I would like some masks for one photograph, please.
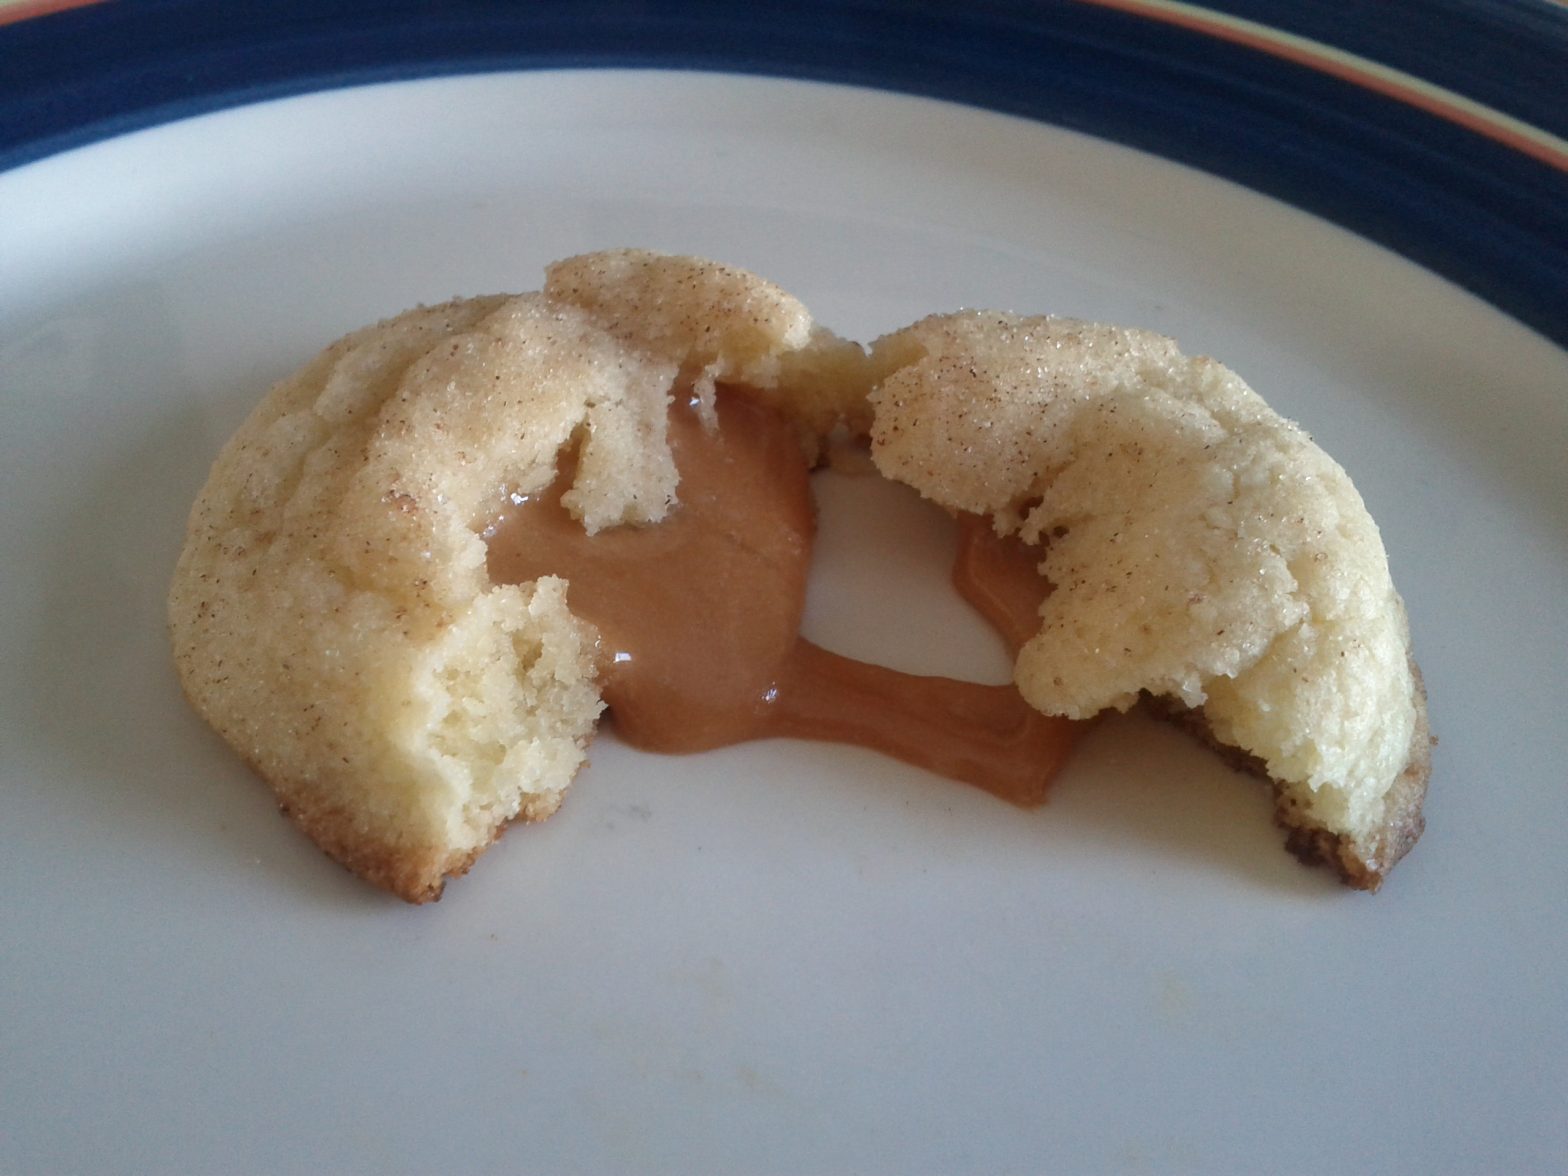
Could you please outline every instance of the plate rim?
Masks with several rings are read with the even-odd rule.
[[[31,14],[39,5],[22,3],[0,30],[0,173],[70,150],[156,125],[253,103],[353,86],[465,74],[556,69],[658,69],[812,80],[922,96],[1023,117],[1127,145],[1234,182],[1340,225],[1467,289],[1567,349],[1568,340],[1568,81],[1553,83],[1541,64],[1568,52],[1568,5],[1544,1],[1400,0],[1357,16],[1334,4],[1231,0],[1200,6],[1167,0],[994,0],[958,9],[929,0],[802,0],[740,12],[720,0],[472,1],[447,9],[356,0],[289,0],[244,11],[190,0],[123,0]],[[1485,37],[1487,54],[1457,51]],[[1403,41],[1388,34],[1395,27],[1420,33]]]

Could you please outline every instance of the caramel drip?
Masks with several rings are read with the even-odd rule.
[[[958,550],[951,577],[956,589],[1002,637],[1013,655],[1041,629],[1040,609],[1051,588],[1038,568],[1043,552],[1014,536],[998,536],[988,516],[966,513],[958,516]]]
[[[523,583],[551,573],[568,580],[568,605],[600,632],[601,691],[620,736],[633,746],[664,753],[693,752],[771,736],[859,744],[1026,806],[1037,805],[1075,738],[1076,725],[1038,714],[1013,689],[905,674],[831,654],[799,637],[815,523],[807,464],[788,421],[735,393],[719,395],[717,430],[704,428],[692,404],[676,403],[669,416],[669,435],[680,476],[678,505],[657,525],[616,527],[590,537],[560,503],[574,473],[569,463],[551,486],[510,506],[487,533],[490,576],[497,583]],[[974,544],[966,531],[959,567],[977,564],[970,577],[1019,576],[965,555]],[[1044,588],[1030,565],[1036,611]],[[998,590],[1010,601],[1023,594],[1017,587]]]
[[[1070,751],[1076,725],[1041,714],[1028,706],[1013,686],[986,686],[943,677],[910,675],[836,655],[801,639],[784,668],[776,701],[758,734],[847,743],[867,747],[954,780],[973,785],[1021,807],[1034,807],[1044,802],[1050,782]]]

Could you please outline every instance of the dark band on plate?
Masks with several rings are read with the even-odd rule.
[[[1237,182],[1345,226],[1464,286],[1557,342],[1568,344],[1568,102],[1568,7],[1543,0],[1394,0],[1381,6],[1227,0],[1201,6],[1165,0],[988,0],[962,5],[923,0],[807,0],[747,8],[722,0],[469,0],[448,6],[397,0],[282,0],[261,7],[129,0],[57,11],[0,26],[0,170],[114,135],[244,103],[344,86],[451,74],[539,68],[671,68],[814,79],[924,95],[1032,118],[1134,146]]]

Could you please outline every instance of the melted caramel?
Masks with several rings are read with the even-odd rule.
[[[669,416],[669,435],[680,475],[679,502],[658,525],[615,527],[590,536],[559,502],[575,473],[570,462],[548,489],[511,507],[489,534],[488,567],[494,582],[521,583],[552,573],[568,580],[568,607],[600,630],[601,691],[621,736],[637,747],[665,753],[693,752],[752,739],[781,667],[794,647],[803,605],[815,520],[806,464],[795,435],[773,412],[728,394],[718,402],[719,429],[709,433],[690,404],[676,404]]]
[[[1001,636],[1014,656],[1025,643],[1040,631],[1040,608],[1051,588],[1038,569],[1042,552],[1014,536],[998,536],[987,516],[962,513],[958,519],[958,550],[952,573],[954,587]]]
[[[1021,807],[1034,807],[1044,802],[1049,784],[1071,748],[1076,728],[1065,720],[1046,717],[1027,705],[1014,686],[984,686],[948,678],[910,675],[833,654],[802,640],[785,666],[776,705],[768,711],[761,734],[848,743],[867,747],[955,780],[973,785]]]
[[[1077,734],[1075,725],[1038,714],[1012,688],[909,675],[834,655],[799,637],[815,522],[807,465],[789,423],[772,411],[727,392],[717,399],[718,429],[705,429],[692,405],[677,403],[670,412],[669,435],[680,477],[679,502],[657,526],[613,528],[589,537],[559,502],[573,478],[569,464],[550,487],[509,507],[488,534],[490,575],[495,582],[522,583],[550,573],[568,580],[568,605],[600,630],[601,691],[620,736],[633,746],[664,753],[692,752],[767,737],[790,737],[858,744],[981,788],[1019,805],[1037,805]],[[1044,586],[1033,565],[995,553],[966,525],[954,582],[986,586],[972,600],[1012,643],[1035,632]],[[1027,628],[1014,608],[1033,594],[1034,623]]]

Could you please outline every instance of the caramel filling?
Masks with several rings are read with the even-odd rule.
[[[717,400],[718,429],[705,429],[691,404],[677,402],[669,416],[669,436],[679,474],[679,502],[659,525],[608,529],[590,537],[559,501],[575,473],[570,462],[546,490],[514,502],[487,532],[489,572],[494,583],[523,583],[548,574],[566,578],[569,607],[600,630],[601,692],[620,736],[632,746],[663,753],[693,752],[761,738],[790,737],[857,744],[980,788],[1021,806],[1037,805],[1074,740],[1077,725],[1034,712],[1013,688],[906,674],[832,654],[799,637],[815,524],[808,468],[790,424],[775,412],[732,392]],[[964,523],[954,583],[1014,647],[1035,632],[1046,586],[1020,544],[996,540],[983,520]]]
[[[1040,608],[1050,588],[1038,569],[1041,553],[1014,536],[998,537],[988,517],[964,513],[958,517],[958,550],[951,575],[955,588],[1001,637],[1013,655],[1040,631]]]

